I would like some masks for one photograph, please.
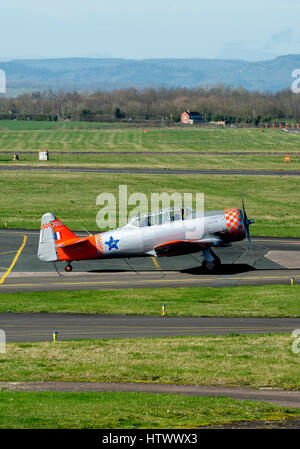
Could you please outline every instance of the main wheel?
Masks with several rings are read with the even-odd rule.
[[[72,270],[72,265],[71,264],[67,264],[65,268],[66,273],[67,272],[71,272]]]
[[[213,262],[212,260],[211,262],[204,260],[202,264],[202,268],[204,272],[209,273],[216,273],[220,269],[221,263],[220,259],[216,256],[216,257]]]

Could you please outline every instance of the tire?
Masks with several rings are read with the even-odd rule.
[[[65,270],[67,272],[71,272],[72,270],[72,266],[70,265],[66,265]]]
[[[218,272],[220,268],[221,264],[221,263],[220,259],[216,257],[216,258],[213,262],[209,262],[204,260],[202,264],[202,268],[205,273],[210,273],[210,274]]]

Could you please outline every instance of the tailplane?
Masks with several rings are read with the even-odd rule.
[[[43,261],[55,262],[59,260],[57,252],[57,247],[62,246],[63,242],[68,240],[77,239],[77,236],[71,231],[56,217],[51,213],[47,213],[42,216],[41,223],[39,243],[38,252],[38,258]]]

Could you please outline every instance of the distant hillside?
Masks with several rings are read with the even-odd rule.
[[[147,87],[193,87],[222,84],[229,85],[235,87],[241,86],[250,90],[275,91],[290,87],[293,80],[291,74],[293,70],[300,67],[300,55],[286,55],[269,61],[251,62],[239,60],[197,59],[154,59],[136,60],[114,59],[87,59],[83,58],[30,60],[17,60],[6,62],[0,62],[0,69],[6,70],[8,94],[20,93],[26,91],[51,89],[56,90],[112,90],[133,86],[138,88]]]

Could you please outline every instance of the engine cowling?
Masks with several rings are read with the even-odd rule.
[[[226,209],[224,210],[226,226],[227,226],[228,237],[232,240],[241,240],[245,238],[245,229],[243,215],[242,210],[235,208],[231,209]]]

